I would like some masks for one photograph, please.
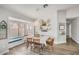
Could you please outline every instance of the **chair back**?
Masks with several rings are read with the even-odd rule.
[[[46,44],[52,46],[53,46],[54,42],[54,38],[49,37],[46,41]]]
[[[34,37],[33,40],[34,43],[40,43],[40,38],[38,37]]]
[[[32,40],[32,36],[28,36],[27,38],[27,42],[32,43],[33,39]]]
[[[34,37],[40,37],[40,34],[35,34]]]

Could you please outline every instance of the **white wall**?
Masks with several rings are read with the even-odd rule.
[[[75,19],[74,19],[71,24],[71,35],[74,41],[77,41],[75,42],[79,43],[79,18]]]
[[[20,19],[31,21],[31,18],[25,17],[25,16],[20,14],[20,13],[10,10],[6,8],[0,7],[0,18],[6,18],[6,20],[9,16]]]
[[[67,13],[66,18],[72,18],[79,17],[79,6],[75,6],[77,7],[74,7],[67,9]]]

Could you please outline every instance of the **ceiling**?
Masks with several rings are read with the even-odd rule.
[[[13,11],[16,12],[20,13],[22,15],[29,16],[27,17],[33,18],[37,18],[38,16],[38,12],[39,10],[42,14],[43,11],[49,10],[47,11],[60,10],[67,9],[73,7],[77,6],[78,5],[68,4],[48,4],[48,7],[47,8],[43,8],[43,4],[3,4],[5,5],[0,5],[2,7]]]

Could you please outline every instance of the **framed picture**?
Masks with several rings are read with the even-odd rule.
[[[62,23],[60,23],[59,26],[59,30],[64,30],[65,29],[65,25]]]
[[[47,20],[41,20],[40,23],[40,28],[42,32],[47,32],[49,29],[50,24],[50,20],[49,19]]]

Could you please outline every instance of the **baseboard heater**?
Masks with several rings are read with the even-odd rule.
[[[21,40],[23,39],[17,39],[19,40],[15,40],[8,43],[11,43],[16,42]]]
[[[15,37],[17,38],[13,38],[9,39],[8,45],[9,43],[9,48],[12,48],[23,43],[24,43],[24,41],[23,37]]]

